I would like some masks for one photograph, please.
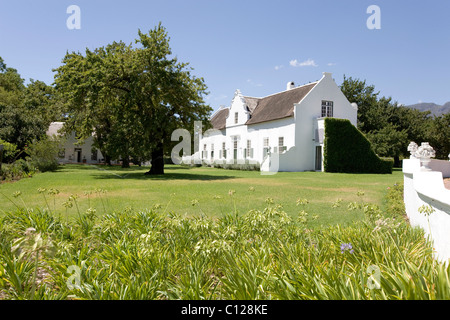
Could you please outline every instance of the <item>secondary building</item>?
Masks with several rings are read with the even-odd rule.
[[[93,146],[93,138],[92,136],[81,142],[76,139],[75,132],[73,132],[70,134],[65,136],[64,143],[63,147],[58,159],[59,163],[63,164],[74,163],[79,163],[96,164],[104,162],[103,156],[101,152]],[[52,135],[60,136],[60,128],[61,130],[65,122],[52,122],[49,127],[46,133],[49,136],[54,136]]]

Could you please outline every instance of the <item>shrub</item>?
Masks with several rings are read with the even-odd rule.
[[[260,164],[258,163],[249,163],[249,159],[248,161],[246,158],[245,163],[240,164],[236,163],[215,163],[212,165],[216,168],[229,169],[234,170],[253,171],[259,171],[260,169]]]
[[[357,173],[392,173],[393,161],[380,159],[374,152],[370,143],[362,133],[346,119],[326,118],[325,123],[324,162],[324,168],[326,172]]]
[[[11,164],[3,164],[0,173],[0,180],[12,181],[16,180],[20,180],[21,178],[30,177],[36,173],[36,168],[32,165],[30,161],[27,161],[23,159],[20,159]]]
[[[5,163],[12,163],[19,152],[16,145],[5,141],[1,139],[0,140],[0,145],[3,145],[3,153],[2,162]]]
[[[296,216],[291,216],[269,198],[264,210],[250,210],[242,215],[227,213],[216,220],[202,215],[190,218],[184,215],[148,210],[137,212],[131,209],[110,213],[97,217],[91,207],[72,221],[53,216],[49,209],[41,210],[19,209],[0,216],[0,295],[5,299],[129,299],[133,300],[154,299],[198,300],[203,299],[232,300],[278,299],[287,300],[309,299],[313,300],[418,299],[450,299],[449,264],[439,264],[432,259],[433,249],[420,229],[412,228],[404,221],[385,216],[359,221],[347,226],[338,225],[313,229],[307,227],[306,214],[303,210]],[[399,200],[401,185],[389,188],[388,197],[394,202]],[[296,203],[303,206],[309,202],[299,198]]]
[[[388,187],[388,191],[386,197],[386,213],[391,216],[396,217],[401,217],[406,215],[403,195],[403,183],[395,183],[392,187]]]
[[[27,151],[29,158],[31,162],[38,170],[42,172],[49,171],[55,171],[58,167],[58,163],[57,158],[62,148],[62,144],[60,139],[55,136],[53,137],[44,136],[40,140],[36,140],[28,147]]]

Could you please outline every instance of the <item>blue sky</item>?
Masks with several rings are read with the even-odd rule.
[[[408,104],[431,101],[441,105],[450,100],[450,0],[413,1],[400,0],[392,1],[341,0],[289,1],[220,0],[122,1],[86,0],[10,1],[0,0],[0,55],[9,67],[16,68],[27,82],[30,78],[52,84],[54,74],[51,69],[58,67],[67,51],[86,51],[119,40],[130,43],[137,39],[137,30],[147,31],[153,28],[161,21],[169,33],[173,53],[183,62],[189,62],[196,75],[205,79],[209,93],[207,101],[215,110],[221,105],[228,106],[237,88],[245,95],[260,97],[285,90],[288,80],[300,85],[320,79],[323,72],[331,72],[337,84],[342,84],[343,75],[364,80],[374,85],[381,95],[390,96],[399,103]],[[81,11],[81,30],[69,30],[65,24],[70,15],[66,11],[70,5],[78,5]],[[371,15],[366,12],[369,5],[378,5],[381,11],[381,30],[369,30],[365,22]]]

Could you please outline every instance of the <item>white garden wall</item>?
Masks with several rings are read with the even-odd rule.
[[[450,190],[445,188],[443,178],[450,177],[450,161],[438,160],[431,160],[430,167],[433,171],[425,171],[421,164],[420,159],[405,159],[403,162],[404,186],[404,198],[406,213],[410,221],[411,226],[422,228],[427,236],[433,243],[435,258],[440,261],[447,261],[450,257]],[[432,209],[432,213],[428,215],[419,211],[420,208],[428,207]]]

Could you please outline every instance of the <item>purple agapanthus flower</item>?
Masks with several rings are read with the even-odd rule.
[[[341,247],[341,253],[343,253],[348,250],[351,253],[355,252],[354,251],[351,243],[342,243],[340,249]]]

